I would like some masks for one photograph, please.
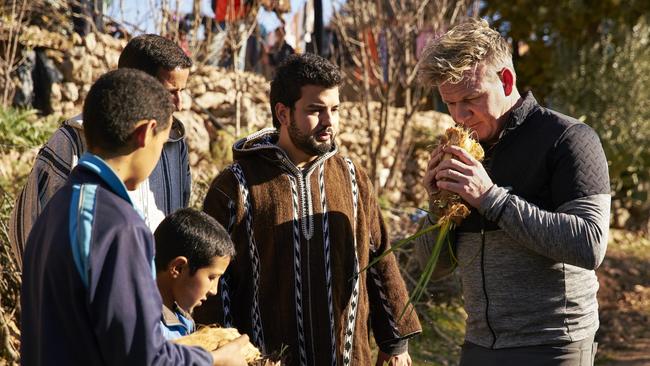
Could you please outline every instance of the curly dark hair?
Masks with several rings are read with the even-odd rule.
[[[279,128],[280,122],[275,113],[275,104],[280,103],[293,109],[296,101],[301,98],[301,88],[306,85],[314,85],[329,88],[337,87],[341,85],[341,76],[339,68],[323,57],[311,53],[299,54],[295,54],[290,56],[285,59],[276,70],[276,74],[271,82],[270,101],[274,127]]]
[[[209,266],[215,256],[225,257],[223,256],[233,257],[235,253],[234,245],[227,232],[217,220],[205,213],[189,208],[185,208],[176,211],[164,219],[157,228],[154,234],[156,245],[155,263],[157,272],[164,271],[171,260],[179,256],[187,257],[189,264],[190,274],[194,274],[200,268]]]
[[[155,34],[146,34],[135,37],[129,41],[120,55],[118,63],[118,68],[134,68],[145,72],[157,78],[158,73],[160,69],[173,70],[177,68],[185,69],[192,67],[192,61],[178,45],[174,41]]]
[[[92,86],[85,99],[83,108],[84,130],[85,137],[89,148],[98,148],[108,151],[121,152],[126,146],[131,138],[135,122],[146,119],[154,119],[158,122],[154,133],[167,127],[174,107],[169,97],[169,93],[157,79],[139,70],[124,68],[108,72],[100,77]]]

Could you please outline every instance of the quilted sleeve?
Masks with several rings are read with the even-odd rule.
[[[554,153],[549,161],[549,168],[552,172],[551,179],[551,190],[554,207],[558,207],[570,201],[594,195],[610,193],[610,187],[607,160],[600,141],[595,131],[585,124],[581,123],[568,128],[558,141]]]
[[[530,250],[557,261],[592,270],[597,268],[604,258],[606,251],[611,201],[607,163],[605,155],[597,135],[592,129],[582,123],[568,129],[558,142],[550,160],[552,197],[557,207],[554,211],[546,211],[495,185],[487,193],[478,210],[488,219],[494,221],[516,241]]]

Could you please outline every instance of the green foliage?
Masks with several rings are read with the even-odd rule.
[[[460,301],[455,300],[447,304],[443,303],[439,304],[428,303],[418,306],[418,314],[423,327],[422,334],[409,340],[409,349],[413,362],[413,366],[426,365],[454,365],[458,364],[460,353],[460,349],[459,345],[463,343],[465,332],[465,324],[466,314]]]
[[[506,1],[488,1],[483,4],[482,14],[498,29],[512,41],[519,86],[523,90],[532,89],[538,98],[545,100],[554,90],[553,85],[556,79],[564,74],[567,68],[578,60],[566,60],[557,54],[562,50],[577,50],[599,43],[601,36],[615,34],[619,37],[631,31],[643,16],[650,13],[650,2],[643,0],[607,0],[591,1],[569,0],[510,0]]]
[[[0,108],[0,144],[3,145],[3,149],[10,148],[17,150],[23,150],[41,146],[52,135],[60,123],[57,117],[51,117],[39,118],[36,110],[10,108]]]
[[[381,210],[390,210],[394,205],[390,202],[389,198],[385,195],[379,195],[377,198],[378,204]]]
[[[232,146],[236,142],[236,138],[232,134],[227,131],[219,130],[217,134],[216,138],[211,141],[211,158],[212,162],[216,164],[217,168],[221,170],[233,162]]]
[[[38,117],[36,110],[29,110],[0,107],[0,152],[2,156],[0,160],[0,188],[9,196],[9,200],[13,203],[13,197],[22,186],[31,168],[32,161],[39,147],[43,145],[61,123],[56,116]]]
[[[0,242],[2,246],[0,253],[0,267],[4,268],[7,275],[11,275],[15,269],[10,261],[8,231],[7,224],[14,202],[15,190],[22,186],[22,178],[28,174],[31,161],[27,164],[19,158],[27,151],[41,146],[51,135],[58,125],[58,120],[54,117],[39,118],[36,111],[12,108],[0,108],[0,147],[3,157],[0,161],[0,197]],[[8,276],[2,287],[2,305],[6,306],[6,301],[15,301],[14,294],[9,295],[6,291],[18,291],[19,287],[6,289],[8,281],[14,280]]]
[[[18,359],[18,346],[16,343],[17,335],[10,329],[15,329],[15,325],[19,324],[20,312],[20,300],[21,276],[14,258],[9,241],[8,228],[6,224],[8,222],[13,205],[13,200],[11,196],[0,187],[0,267],[2,270],[2,275],[0,283],[0,342],[3,346],[0,349],[0,364],[14,365]],[[10,328],[8,324],[12,324],[14,327]]]
[[[20,279],[20,273],[17,272],[17,266],[13,259],[9,238],[9,234],[7,225],[13,208],[13,197],[0,187],[0,267],[3,271],[2,276],[2,281],[0,281],[0,306],[4,309],[9,309],[13,312],[19,305]]]
[[[575,51],[565,50],[557,55],[569,66],[564,74],[553,83],[554,92],[550,95],[551,103],[571,115],[579,117],[596,130],[601,138],[609,165],[611,182],[615,200],[621,201],[623,207],[632,208],[642,208],[647,201],[650,190],[650,150],[646,147],[650,142],[650,63],[650,27],[646,19],[641,18],[631,31],[620,34],[615,33],[603,35],[598,42],[588,47],[583,47]],[[632,214],[645,215],[646,222],[650,213],[645,210],[638,210]]]
[[[0,159],[0,268],[2,268],[2,281],[0,281],[0,320],[2,331],[0,331],[0,341],[4,346],[0,351],[0,357],[12,365],[11,360],[16,360],[18,356],[17,347],[13,344],[18,335],[13,333],[7,324],[18,324],[20,309],[19,295],[21,280],[9,241],[8,224],[17,192],[23,185],[23,181],[29,172],[36,149],[46,142],[60,122],[56,117],[39,117],[35,110],[29,110],[0,107],[0,151],[2,155]]]

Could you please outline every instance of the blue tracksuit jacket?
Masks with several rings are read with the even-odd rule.
[[[28,239],[25,255],[21,301],[22,309],[21,361],[23,365],[212,365],[211,355],[202,349],[176,345],[165,340],[160,327],[162,303],[152,272],[154,249],[153,236],[143,220],[133,208],[125,187],[109,166],[100,157],[87,153],[82,156],[66,183],[53,197],[37,220]]]

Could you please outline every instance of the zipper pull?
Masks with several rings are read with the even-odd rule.
[[[484,216],[481,215],[481,224],[480,235],[481,233],[482,244],[484,244],[485,238],[485,220]]]

